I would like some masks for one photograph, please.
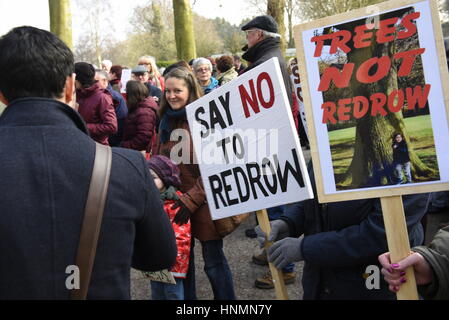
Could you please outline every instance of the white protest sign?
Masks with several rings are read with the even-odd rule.
[[[291,79],[292,83],[297,101],[298,102],[300,118],[307,137],[308,137],[308,130],[305,113],[305,108],[303,100],[301,81],[300,79],[299,70],[298,64],[296,58],[295,58],[293,63],[291,65],[291,72],[292,70]]]
[[[127,82],[131,80],[131,76],[132,70],[130,69],[123,69],[122,71],[121,82],[122,84],[121,93],[126,93],[126,88]]]
[[[312,198],[313,194],[295,127],[277,58],[273,58],[205,96],[186,107],[194,147],[212,217],[214,220]]]

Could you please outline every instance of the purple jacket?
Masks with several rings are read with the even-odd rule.
[[[79,105],[79,113],[85,121],[90,135],[95,141],[105,145],[109,145],[108,141],[108,137],[116,133],[118,126],[115,111],[111,94],[107,90],[101,89],[97,83],[96,83],[90,87],[77,90],[77,102]]]
[[[158,125],[158,119],[157,112],[159,107],[152,97],[149,97],[139,103],[137,107],[133,109],[129,106],[129,111],[127,119],[125,121],[124,132],[121,147],[141,151],[145,150],[151,152],[153,139],[156,135],[155,132]]]

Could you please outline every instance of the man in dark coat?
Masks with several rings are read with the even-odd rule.
[[[286,63],[280,48],[280,36],[278,33],[278,25],[274,18],[268,15],[263,15],[255,18],[244,25],[241,29],[246,32],[247,44],[243,49],[245,52],[242,57],[244,59],[250,63],[249,65],[242,73],[246,72],[274,57],[278,58],[283,79],[293,116],[296,119],[299,117],[299,108],[294,104],[293,95],[293,89]],[[308,146],[309,142],[306,136],[300,134],[301,144],[303,146]],[[298,122],[300,132],[305,132],[301,121]]]
[[[298,261],[305,261],[302,280],[305,300],[315,299],[324,300],[348,300],[395,299],[395,294],[389,291],[386,283],[381,280],[378,288],[368,288],[364,276],[368,266],[376,266],[381,268],[377,258],[381,253],[388,251],[386,235],[381,208],[380,199],[377,198],[319,204],[316,198],[287,206],[286,212],[280,219],[270,222],[272,229],[269,240],[277,240],[268,251],[270,261],[274,262],[276,267],[283,267],[286,263]],[[403,203],[410,243],[411,247],[421,245],[424,239],[423,229],[420,221],[426,212],[430,194],[403,195]],[[308,169],[315,195],[316,190],[312,164]],[[258,241],[263,242],[265,238],[261,229],[257,226],[256,231],[260,237]]]
[[[68,299],[70,295],[70,279],[75,261],[95,155],[95,142],[88,136],[86,126],[80,115],[70,106],[74,103],[75,79],[73,55],[69,48],[52,33],[31,27],[22,27],[14,29],[0,39],[0,98],[7,106],[0,120],[0,299]],[[175,260],[177,251],[174,232],[162,206],[159,195],[141,154],[136,151],[114,148],[112,152],[112,166],[108,192],[91,281],[87,299],[130,299],[130,266],[141,270],[154,271],[171,267]]]

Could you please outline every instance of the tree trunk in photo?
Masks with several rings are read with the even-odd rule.
[[[402,111],[394,113],[388,111],[386,116],[377,115],[373,117],[370,113],[371,107],[365,116],[357,120],[356,131],[356,138],[354,148],[354,155],[350,165],[342,181],[337,182],[338,186],[356,188],[377,186],[395,183],[393,176],[394,169],[392,165],[393,160],[392,141],[393,133],[400,133],[407,143],[412,167],[413,181],[419,180],[419,176],[426,176],[435,172],[421,161],[414,150],[404,123]],[[366,84],[359,83],[354,75],[351,80],[352,96],[364,96],[370,101],[371,94],[383,93],[387,96],[395,90],[398,90],[398,79],[396,67],[392,64],[389,74],[377,82]],[[391,59],[395,51],[395,42],[377,44],[374,40],[371,46],[362,49],[352,50],[348,53],[348,62],[355,63],[354,74],[362,63],[373,57],[389,56]]]
[[[175,35],[178,59],[183,60],[187,62],[196,57],[196,50],[194,34],[193,29],[193,24],[192,13],[189,0],[173,0],[173,4],[175,27]],[[207,32],[204,30],[200,32]]]
[[[50,28],[51,32],[57,35],[61,40],[65,42],[68,47],[73,50],[72,31],[72,19],[70,7],[70,0],[49,0],[50,22]]]
[[[272,16],[276,21],[278,25],[279,29],[279,33],[281,36],[281,46],[280,46],[282,54],[285,55],[286,44],[285,39],[285,24],[284,20],[285,4],[285,0],[268,0],[267,9],[267,14]]]

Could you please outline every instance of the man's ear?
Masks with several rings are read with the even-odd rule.
[[[74,72],[72,75],[67,77],[66,82],[64,89],[64,97],[65,103],[70,105],[74,104],[75,94],[75,83],[76,75]]]
[[[3,104],[8,105],[8,102],[1,91],[0,92],[0,100]]]

